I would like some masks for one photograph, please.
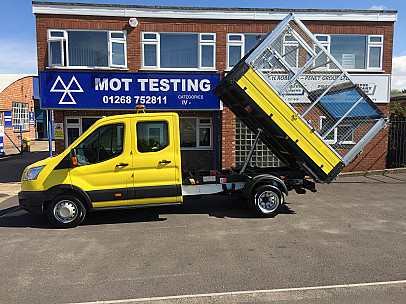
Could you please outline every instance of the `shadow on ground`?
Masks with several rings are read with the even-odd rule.
[[[173,214],[206,214],[213,217],[220,218],[233,218],[258,219],[249,208],[244,199],[238,197],[222,195],[211,195],[198,200],[191,200],[187,201],[181,206],[157,207],[129,209],[102,211],[88,213],[87,217],[81,225],[84,226],[120,223],[155,222],[164,221],[168,219],[164,215]],[[26,227],[47,229],[52,228],[45,216],[39,216],[30,214],[15,205],[6,209],[0,210],[0,227]],[[285,214],[296,214],[289,207],[287,202],[280,213]]]

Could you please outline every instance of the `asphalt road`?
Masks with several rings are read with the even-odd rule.
[[[244,202],[237,197],[208,196],[203,199],[185,202],[185,206],[92,213],[78,228],[64,230],[52,229],[44,218],[28,214],[17,206],[17,197],[11,197],[0,204],[0,303],[76,303],[102,301],[106,303],[354,303],[406,303],[406,173],[383,176],[351,177],[342,178],[330,185],[318,185],[318,192],[301,195],[293,193],[287,197],[287,203],[282,213],[272,219],[254,218]]]

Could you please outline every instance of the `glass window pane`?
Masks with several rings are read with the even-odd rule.
[[[112,64],[115,65],[120,65],[124,66],[125,64],[124,47],[124,43],[114,43],[113,41],[112,46]]]
[[[64,37],[64,33],[62,32],[51,32],[51,37]]]
[[[288,64],[293,67],[297,67],[297,54],[298,48],[295,46],[286,46],[285,49],[285,55],[286,53],[285,59]]]
[[[122,39],[124,38],[124,33],[117,33],[113,32],[112,34],[111,32],[111,38]]]
[[[144,39],[151,39],[155,40],[156,38],[156,34],[144,34]]]
[[[86,31],[68,31],[69,65],[72,66],[93,66],[108,67],[108,47],[107,34],[106,32]]]
[[[241,59],[241,46],[229,46],[229,66],[232,67]]]
[[[203,34],[205,35],[201,35],[201,40],[208,41],[214,41],[214,35],[210,34]]]
[[[160,66],[163,68],[198,68],[198,34],[160,34]]]
[[[327,42],[328,41],[328,37],[326,36],[317,36],[316,39],[321,42]]]
[[[202,67],[214,67],[214,46],[212,45],[203,45],[202,48]]]
[[[228,38],[230,41],[241,41],[242,39],[241,40],[241,35],[229,35]]]
[[[89,128],[98,120],[100,119],[98,118],[82,118],[82,133],[83,133]],[[67,121],[69,124],[69,119]]]
[[[62,52],[61,41],[54,41],[50,42],[50,64],[53,65],[61,65],[62,63]]]
[[[112,158],[121,154],[123,150],[124,132],[124,124],[114,124],[110,125],[103,126],[97,129],[88,136],[77,146],[75,150],[79,165],[85,165],[104,161],[108,159]],[[69,133],[69,127],[68,130]]]
[[[196,138],[196,118],[180,118],[180,138],[181,142],[180,146],[183,147],[197,147]]]
[[[71,145],[79,136],[79,128],[75,127],[76,128],[67,128],[68,145]]]
[[[121,154],[123,149],[124,131],[124,125],[120,124],[118,125],[112,125],[104,126],[100,128],[99,149],[99,162],[112,158]]]
[[[369,60],[369,67],[374,68],[380,68],[381,64],[381,47],[370,47]]]
[[[246,34],[245,37],[245,54],[249,52],[260,40],[263,36],[264,35],[254,35]]]
[[[351,69],[365,69],[366,40],[366,36],[355,36],[347,35],[343,36],[335,35],[331,35],[331,47],[330,49],[331,53],[344,68]]]
[[[382,37],[370,37],[370,42],[374,43],[378,43],[382,42]]]
[[[200,127],[199,130],[199,146],[203,147],[210,147],[211,143],[211,139],[210,128],[208,127]]]
[[[157,46],[154,44],[145,44],[144,47],[144,66],[157,66]]]
[[[163,121],[159,121],[155,122],[141,122],[137,123],[137,148],[139,152],[156,152],[164,149],[168,146],[169,142],[168,129],[168,123]]]

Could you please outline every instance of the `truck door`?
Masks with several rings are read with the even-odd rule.
[[[135,142],[134,165],[134,180],[135,204],[157,204],[176,203],[182,201],[181,190],[181,177],[179,148],[179,144],[177,140],[179,136],[179,127],[175,116],[171,115],[148,116],[148,114],[140,114],[139,117],[134,118]]]
[[[128,197],[129,193],[133,186],[132,169],[132,154],[131,150],[132,142],[130,119],[113,119],[106,122],[89,133],[74,149],[78,162],[78,166],[70,170],[70,174],[72,185],[80,188],[88,194],[94,207],[108,207],[126,205],[132,202]]]

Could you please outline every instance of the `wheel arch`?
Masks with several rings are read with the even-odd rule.
[[[92,204],[90,198],[86,192],[82,189],[79,187],[73,185],[65,184],[60,184],[62,185],[57,185],[53,187],[52,187],[45,192],[42,199],[43,201],[43,210],[47,210],[46,209],[48,205],[56,196],[64,194],[70,194],[75,196],[82,201],[84,205],[88,210],[92,210]]]
[[[283,195],[284,193],[287,197],[288,195],[288,190],[286,185],[283,181],[283,180],[275,176],[268,174],[262,174],[264,175],[259,175],[252,178],[251,180],[247,181],[243,189],[243,195],[248,198],[249,198],[254,190],[259,187],[263,185],[269,185],[274,186],[278,188]]]

